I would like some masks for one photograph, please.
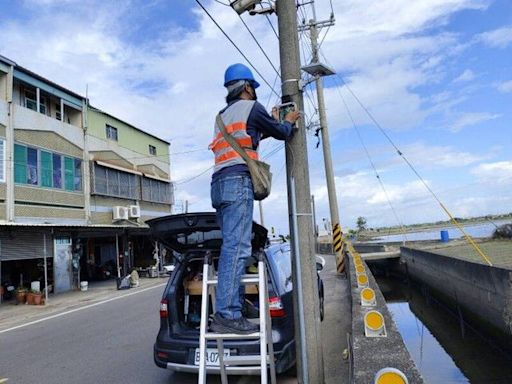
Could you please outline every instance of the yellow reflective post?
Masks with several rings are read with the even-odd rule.
[[[335,223],[333,227],[333,249],[335,253],[336,257],[336,269],[338,273],[343,273],[345,270],[345,256],[343,252],[343,247],[342,232],[339,223]]]

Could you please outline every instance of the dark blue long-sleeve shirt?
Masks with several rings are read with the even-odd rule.
[[[260,140],[270,137],[280,140],[285,140],[291,136],[293,129],[292,124],[286,121],[282,124],[269,115],[262,104],[256,101],[249,115],[247,123],[247,132],[252,138],[253,149],[257,150]],[[212,182],[221,175],[232,174],[250,173],[246,164],[238,164],[228,167],[222,168],[213,174],[212,178]],[[229,103],[221,112],[221,113],[230,106],[241,99],[236,99]]]

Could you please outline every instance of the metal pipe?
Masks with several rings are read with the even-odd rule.
[[[119,256],[119,246],[118,235],[116,232],[116,259],[117,273],[117,277],[120,278],[120,273]]]
[[[43,236],[43,240],[44,248],[43,246],[44,265],[44,269],[45,289],[45,304],[47,304],[48,300],[48,291],[49,291],[48,287],[47,268],[47,254],[46,237],[46,233],[44,233]]]
[[[308,373],[307,354],[306,349],[305,330],[304,307],[302,287],[302,281],[300,257],[300,251],[298,237],[297,215],[295,185],[295,179],[291,176],[291,203],[293,227],[294,255],[297,271],[296,282],[295,280],[296,285],[294,289],[297,289],[298,297],[299,325],[300,331],[301,353],[303,364],[302,363],[303,377],[303,384],[307,384],[309,379]]]

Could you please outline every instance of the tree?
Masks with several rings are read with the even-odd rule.
[[[359,232],[366,230],[366,227],[367,221],[363,216],[362,218],[361,216],[357,218],[356,224]]]

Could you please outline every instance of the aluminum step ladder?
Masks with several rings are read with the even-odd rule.
[[[258,284],[259,308],[259,332],[248,334],[218,333],[208,332],[209,296],[211,294],[213,306],[215,306],[215,292],[218,280],[212,262],[211,255],[208,251],[204,258],[203,271],[201,312],[200,335],[200,355],[198,383],[205,384],[208,370],[206,363],[206,352],[208,340],[216,340],[219,359],[219,366],[222,384],[228,384],[226,367],[237,367],[249,369],[259,369],[261,373],[261,384],[268,384],[267,364],[270,369],[270,384],[276,384],[276,378],[271,323],[268,296],[267,278],[263,251],[259,253],[258,268],[258,274],[242,274],[241,285]],[[246,340],[249,339],[260,339],[260,353],[252,355],[230,356],[224,356],[224,340]]]

